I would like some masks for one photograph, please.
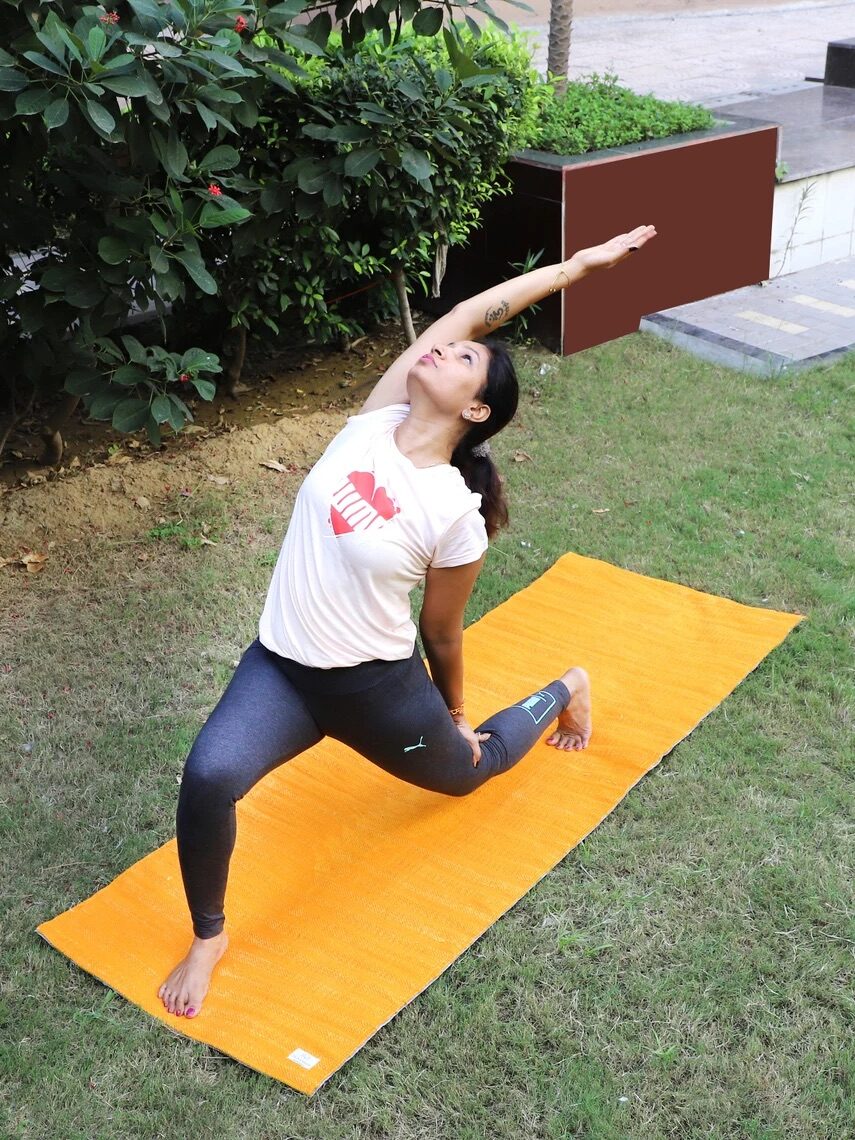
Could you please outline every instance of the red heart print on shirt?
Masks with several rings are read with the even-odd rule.
[[[382,486],[377,488],[374,473],[354,471],[350,473],[345,481],[334,493],[331,506],[330,519],[333,531],[337,536],[358,531],[380,530],[400,509]]]

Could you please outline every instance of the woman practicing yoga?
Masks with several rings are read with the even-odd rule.
[[[178,852],[194,935],[189,951],[160,987],[159,996],[171,1014],[197,1017],[214,968],[227,947],[223,908],[230,859],[236,836],[235,805],[263,776],[330,734],[401,780],[447,795],[463,796],[518,762],[532,748],[549,722],[558,722],[547,743],[561,750],[585,749],[592,732],[587,673],[577,666],[473,728],[464,713],[462,638],[464,608],[485,557],[488,540],[508,519],[501,483],[484,444],[515,415],[518,393],[514,370],[503,347],[477,340],[527,307],[595,270],[613,267],[656,235],[653,226],[641,226],[604,244],[581,251],[562,264],[536,269],[466,300],[431,325],[386,371],[357,415],[351,416],[306,478],[300,490],[271,581],[256,638],[243,655],[226,690],[197,737],[185,765],[177,813]],[[425,584],[419,626],[431,676],[418,653],[408,594],[421,581]]]

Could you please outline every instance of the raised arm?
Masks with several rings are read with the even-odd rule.
[[[617,236],[598,246],[578,251],[565,262],[538,268],[492,287],[460,303],[428,327],[391,365],[377,383],[361,410],[370,411],[395,403],[406,403],[408,399],[406,388],[407,375],[419,358],[436,344],[479,339],[493,332],[526,308],[560,289],[566,288],[592,272],[616,266],[656,235],[655,227],[647,225]]]

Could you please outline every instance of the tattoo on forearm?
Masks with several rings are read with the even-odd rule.
[[[493,325],[500,324],[506,319],[509,313],[509,304],[506,300],[502,300],[496,307],[486,311],[485,318],[485,323],[488,327]]]

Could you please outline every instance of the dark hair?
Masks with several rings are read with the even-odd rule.
[[[519,392],[517,377],[512,360],[503,342],[491,338],[477,343],[483,344],[489,351],[487,380],[476,398],[490,407],[490,414],[486,420],[472,424],[456,446],[450,460],[451,464],[459,469],[469,489],[481,495],[481,512],[485,520],[488,538],[492,538],[508,521],[508,509],[500,476],[490,456],[473,454],[473,450],[501,431],[513,417],[517,409]]]

